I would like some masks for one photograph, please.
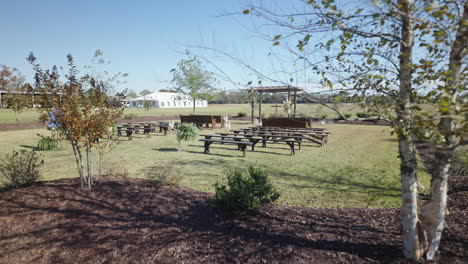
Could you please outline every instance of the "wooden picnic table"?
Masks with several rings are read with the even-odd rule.
[[[298,150],[301,150],[302,140],[304,139],[308,139],[308,138],[301,135],[277,135],[262,133],[246,133],[242,134],[238,133],[228,133],[218,132],[220,133],[215,133],[223,137],[234,137],[257,138],[261,138],[262,142],[262,147],[267,147],[266,143],[268,142],[266,141],[273,141],[279,138],[283,140],[291,139],[297,143],[298,143]]]
[[[332,133],[331,132],[325,131],[309,131],[283,130],[265,131],[261,131],[245,129],[242,129],[238,130],[231,130],[231,132],[238,134],[250,134],[248,133],[255,134],[262,134],[277,135],[298,136],[302,136],[306,137],[307,140],[318,143],[322,146],[324,146],[327,142],[328,144],[328,135]],[[320,139],[320,142],[315,141]]]
[[[316,132],[325,131],[328,129],[324,128],[291,128],[273,127],[250,127],[246,128],[241,128],[241,130],[246,130],[265,131],[298,131],[311,132],[309,131]]]
[[[290,148],[291,150],[291,155],[295,155],[295,143],[299,144],[298,145],[299,151],[301,148],[301,140],[294,139],[294,137],[286,137],[281,139],[271,138],[265,136],[245,135],[245,136],[237,134],[215,133],[220,135],[201,135],[199,136],[204,136],[206,140],[210,139],[214,137],[220,138],[222,139],[218,142],[222,144],[223,144],[223,139],[228,138],[232,141],[236,141],[240,142],[243,140],[247,140],[252,143],[252,151],[254,151],[254,148],[256,144],[260,141],[262,141],[263,145],[263,147],[266,147],[266,142],[268,141],[277,143],[280,142],[286,143]]]

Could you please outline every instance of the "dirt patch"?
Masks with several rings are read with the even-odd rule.
[[[0,123],[0,131],[22,130],[29,129],[45,128],[45,124],[42,122],[29,122],[25,123]],[[117,119],[117,123],[129,123],[129,122],[133,123],[149,121],[160,121],[173,120],[177,120],[180,118],[177,116],[148,116],[144,117],[137,117],[130,119],[125,119],[121,118]]]
[[[26,123],[0,123],[0,131],[4,131],[21,130],[31,129],[44,128],[45,126],[43,122],[28,122]]]
[[[205,201],[209,194],[185,188],[160,187],[147,180],[106,177],[104,184],[91,190],[79,190],[77,179],[65,179],[37,184],[26,188],[0,192],[0,263],[81,263],[85,262],[128,263],[351,263],[409,263],[402,257],[399,213],[398,209],[322,209],[271,205],[261,208],[257,214],[241,217],[233,217],[217,211]],[[443,235],[440,263],[468,263],[466,253],[468,249],[467,218],[466,211],[454,207],[447,219],[449,229]]]

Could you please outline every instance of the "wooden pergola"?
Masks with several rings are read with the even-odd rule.
[[[293,104],[293,117],[297,116],[296,115],[297,96],[297,92],[303,91],[304,90],[294,86],[288,86],[278,86],[256,87],[251,87],[248,91],[253,94],[253,93],[257,93],[261,95],[263,93],[287,93],[287,100]],[[255,97],[251,95],[251,119],[252,123],[254,122],[255,118]],[[261,96],[259,96],[258,103],[258,108],[259,110],[258,115],[261,119],[262,113],[261,105],[262,103]],[[291,95],[293,96],[293,100],[291,101]],[[288,117],[290,117],[289,112],[288,113]]]

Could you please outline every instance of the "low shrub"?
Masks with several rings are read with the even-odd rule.
[[[129,175],[127,168],[123,167],[120,162],[112,162],[108,164],[105,164],[104,171],[104,175],[108,176],[121,177],[128,177]]]
[[[178,185],[182,178],[177,169],[174,161],[169,163],[157,163],[143,170],[143,175],[144,173],[145,178],[156,182],[159,184],[171,186]]]
[[[190,123],[184,123],[180,125],[179,125],[177,129],[177,133],[176,135],[179,145],[178,150],[182,152],[181,141],[192,141],[198,138],[199,134],[199,130],[198,129],[194,124]]]
[[[126,113],[128,114],[124,114],[123,117],[124,119],[128,119],[129,120],[137,117],[138,116],[134,113]]]
[[[365,112],[358,112],[356,115],[357,117],[362,118],[368,118],[369,116],[369,114]]]
[[[225,211],[243,214],[256,208],[261,205],[277,200],[280,195],[270,182],[266,171],[254,165],[250,165],[248,168],[248,174],[246,175],[242,169],[236,168],[227,172],[227,185],[221,184],[215,184],[215,196],[208,201],[218,208]]]
[[[461,175],[468,176],[468,147],[464,146],[466,147],[461,147],[459,148],[454,152],[450,171],[451,171],[451,174]]]
[[[40,138],[40,139],[37,145],[36,149],[42,151],[53,150],[51,149],[57,148],[58,144],[57,140],[56,140],[49,136],[45,136],[38,134],[37,134]]]
[[[242,111],[243,112],[238,112],[237,115],[239,117],[243,117],[247,116],[247,113]]]
[[[325,119],[328,117],[328,114],[324,113],[320,115],[320,118]]]
[[[14,188],[30,185],[41,178],[39,167],[43,165],[44,162],[41,158],[35,151],[30,151],[23,150],[19,151],[13,151],[12,155],[7,155],[1,160],[0,165],[0,181],[3,185],[7,187]]]
[[[344,113],[344,115],[347,119],[351,117],[353,115],[350,113]]]

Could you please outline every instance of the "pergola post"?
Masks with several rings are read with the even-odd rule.
[[[262,111],[261,107],[262,101],[261,95],[264,93],[288,93],[287,97],[288,103],[294,104],[293,115],[296,116],[297,110],[297,91],[304,91],[297,87],[292,86],[288,85],[289,86],[280,86],[258,87],[251,87],[247,90],[251,93],[251,107],[252,123],[254,123],[255,117],[255,102],[258,102],[259,107],[258,114],[260,119],[262,115]],[[291,110],[288,106],[288,117],[291,117]],[[255,100],[254,94],[255,92],[260,97]],[[271,107],[276,107],[276,114],[278,106],[279,107],[276,100],[276,105]],[[295,94],[291,94],[292,91]],[[290,97],[293,96],[293,98]]]
[[[294,91],[294,98],[293,96],[294,100],[294,109],[293,116],[295,119],[296,115],[296,111],[297,99],[297,91]]]
[[[254,106],[255,102],[252,94],[251,105],[251,123],[254,124],[255,117]]]
[[[259,94],[258,101],[259,114],[258,115],[260,120],[262,117],[262,111],[261,107],[262,101],[262,94],[261,92],[257,93]]]

